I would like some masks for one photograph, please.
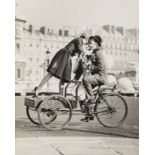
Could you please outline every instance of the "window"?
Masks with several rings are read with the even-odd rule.
[[[107,44],[105,44],[105,48],[107,48]]]
[[[59,30],[59,36],[62,36],[62,30]]]
[[[18,49],[20,49],[20,44],[18,42],[16,45],[17,50]]]
[[[36,75],[39,75],[39,71],[36,71]]]
[[[20,79],[21,77],[21,73],[20,69],[17,69],[17,78]]]
[[[120,41],[120,38],[118,36],[117,41]]]
[[[132,44],[131,49],[132,50],[134,50],[134,46]]]
[[[135,44],[135,39],[132,39],[132,43]]]
[[[135,48],[135,50],[138,50],[138,45],[136,45]]]
[[[126,45],[126,49],[129,50],[129,45]]]
[[[121,45],[121,49],[124,50],[125,49],[125,45]]]
[[[32,44],[28,45],[31,47],[32,47]]]
[[[126,42],[130,44],[131,43],[131,39],[127,39],[129,40]]]
[[[117,49],[120,49],[120,45],[118,43],[117,45]]]
[[[110,48],[110,43],[108,43],[108,48]]]
[[[16,52],[19,53],[20,53],[20,44],[18,42],[16,45]]]
[[[113,49],[115,49],[115,44],[112,45]]]
[[[32,74],[32,70],[31,68],[28,72],[29,75]]]
[[[32,62],[32,58],[29,58],[29,61]]]

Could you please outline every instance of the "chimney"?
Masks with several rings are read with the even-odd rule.
[[[128,29],[126,30],[128,35],[132,36],[133,37],[137,37],[138,35],[138,30],[135,28],[131,29]]]
[[[110,33],[110,25],[104,25],[103,28],[107,33]]]
[[[29,25],[29,32],[32,33],[33,31],[33,26],[31,25]]]
[[[114,34],[115,34],[115,26],[113,24],[111,27],[111,33]]]
[[[45,26],[44,26],[40,28],[40,32],[45,35],[46,33],[47,35],[47,30]]]
[[[116,31],[118,32],[122,35],[124,35],[124,28],[122,26],[118,26],[117,28],[116,26]]]

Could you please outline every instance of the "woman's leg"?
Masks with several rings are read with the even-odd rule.
[[[59,85],[59,93],[62,95],[64,95],[64,88],[65,82],[62,80],[60,80]]]
[[[36,92],[36,96],[45,84],[53,75],[52,74],[48,72],[49,73],[45,76],[44,77],[38,86]]]

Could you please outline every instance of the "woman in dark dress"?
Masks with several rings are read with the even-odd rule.
[[[48,73],[47,74],[43,79],[37,88],[36,86],[34,90],[36,96],[37,96],[39,92],[46,82],[53,76],[59,79],[64,82],[69,82],[71,79],[72,64],[71,57],[75,56],[76,55],[80,56],[83,52],[84,54],[83,45],[84,41],[86,40],[86,36],[85,35],[81,35],[80,37],[74,39],[70,42],[63,48],[59,50],[53,58],[47,70]]]

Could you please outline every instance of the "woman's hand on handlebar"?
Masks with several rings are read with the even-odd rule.
[[[80,83],[82,82],[75,79],[74,79],[69,82],[71,83],[76,83],[74,84]]]

